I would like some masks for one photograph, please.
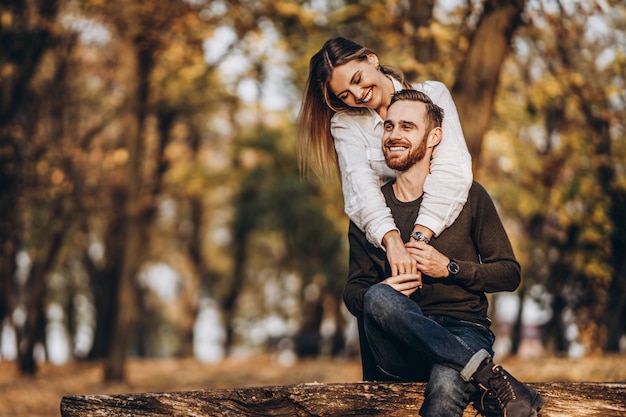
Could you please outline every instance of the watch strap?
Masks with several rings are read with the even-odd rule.
[[[413,231],[410,236],[417,241],[420,241],[430,244],[430,238],[429,238],[421,232],[417,231]]]

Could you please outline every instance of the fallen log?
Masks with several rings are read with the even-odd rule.
[[[417,416],[424,394],[425,383],[392,383],[357,382],[324,384],[317,383],[282,386],[268,386],[184,391],[178,392],[124,394],[108,395],[75,395],[62,397],[61,406],[61,417],[105,416],[125,417],[136,416],[150,417],[165,416],[333,416]],[[545,417],[626,417],[626,383],[530,383],[533,387],[548,400],[538,416]],[[476,411],[470,404],[465,411],[464,417],[476,416]]]

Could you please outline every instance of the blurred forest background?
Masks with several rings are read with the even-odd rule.
[[[343,35],[378,51],[382,63],[396,67],[411,81],[442,80],[454,95],[473,160],[475,176],[493,195],[522,265],[523,284],[517,293],[491,297],[500,354],[581,356],[626,351],[626,4],[621,0],[140,0],[1,0],[0,13],[0,360],[17,362],[23,374],[35,374],[43,361],[59,364],[84,360],[102,360],[105,380],[123,380],[127,357],[185,357],[209,363],[254,352],[274,355],[285,364],[298,358],[358,355],[354,320],[343,308],[341,293],[347,272],[347,224],[339,182],[300,177],[295,156],[295,124],[310,57],[329,37]]]

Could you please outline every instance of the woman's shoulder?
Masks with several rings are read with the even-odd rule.
[[[448,89],[444,83],[439,81],[433,80],[428,80],[413,84],[414,88],[427,94],[431,94],[437,92],[448,91]]]

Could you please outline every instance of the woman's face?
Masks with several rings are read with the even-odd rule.
[[[364,60],[353,60],[334,68],[330,79],[328,83],[328,87],[330,91],[347,105],[351,107],[363,107],[372,109],[380,113],[380,110],[386,108],[394,91],[393,84],[379,69],[378,60],[377,55],[371,54]]]

